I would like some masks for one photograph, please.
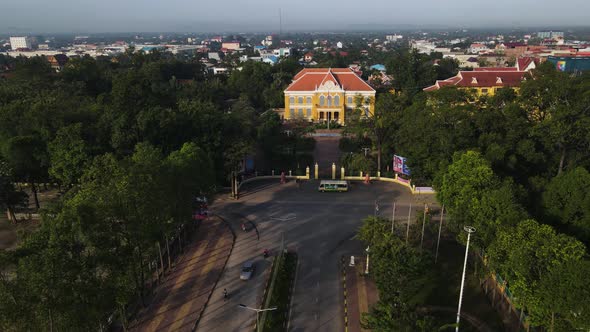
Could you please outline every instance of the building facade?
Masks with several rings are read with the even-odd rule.
[[[285,120],[296,119],[304,119],[310,121],[335,121],[344,125],[346,114],[359,106],[366,117],[370,117],[374,113],[375,99],[375,90],[349,68],[306,68],[299,72],[284,92],[285,102],[285,111],[284,116]]]
[[[520,84],[525,78],[526,71],[520,71],[516,68],[506,68],[484,67],[474,69],[474,71],[461,71],[455,76],[445,80],[437,80],[435,84],[424,89],[426,92],[438,90],[446,86],[453,86],[462,89],[468,89],[474,91],[477,96],[493,96],[499,89],[506,88],[511,88],[518,90]]]
[[[548,56],[547,61],[555,65],[555,68],[559,71],[578,74],[582,72],[590,70],[590,56]]]
[[[10,41],[11,47],[12,50],[25,49],[32,49],[32,43],[30,38],[28,37],[10,37]]]

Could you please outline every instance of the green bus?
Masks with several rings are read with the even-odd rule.
[[[335,180],[322,180],[319,185],[318,190],[321,192],[347,192],[349,188],[348,182],[347,181]]]

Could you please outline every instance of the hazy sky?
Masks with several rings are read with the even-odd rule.
[[[282,11],[283,31],[306,30],[344,30],[375,25],[450,26],[454,27],[501,26],[506,27],[576,25],[590,25],[590,0],[384,0],[271,0],[67,0],[0,0],[0,33],[29,32],[43,33],[54,32],[84,32],[177,31],[206,32],[218,30],[229,31],[277,31],[279,24],[279,7]]]

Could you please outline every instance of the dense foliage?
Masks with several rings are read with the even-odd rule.
[[[450,218],[449,230],[455,233],[460,243],[465,241],[464,225],[473,225],[477,230],[471,244],[487,264],[486,269],[505,278],[514,297],[513,304],[527,313],[528,322],[554,331],[588,329],[590,312],[585,300],[590,284],[583,275],[588,273],[588,250],[590,228],[589,193],[588,189],[590,160],[590,74],[572,76],[556,71],[547,63],[533,70],[518,90],[500,89],[492,96],[477,96],[474,91],[446,88],[431,93],[415,94],[414,85],[422,80],[428,81],[432,74],[415,65],[400,70],[399,91],[393,96],[378,96],[384,103],[377,103],[376,117],[360,123],[361,130],[355,127],[346,128],[357,132],[341,146],[352,153],[343,157],[352,165],[374,169],[378,163],[365,160],[359,150],[362,146],[372,146],[374,152],[367,158],[377,161],[385,155],[388,161],[394,153],[407,157],[414,184],[434,185],[440,202],[444,204]],[[387,243],[376,254],[375,279],[381,294],[396,294],[407,288],[390,280],[401,277],[393,270],[400,267],[394,252],[404,247],[397,239],[389,239],[385,226],[367,219],[359,235],[366,243]],[[366,325],[378,330],[401,330],[402,317],[414,317],[416,311],[411,308],[402,312],[399,302],[382,299],[367,318]],[[379,139],[375,129],[380,120],[391,127],[384,139]],[[379,274],[379,264],[387,265],[389,280]],[[406,64],[416,61],[417,57],[410,54]],[[423,263],[418,259],[412,266],[419,269]],[[391,255],[380,263],[378,255]],[[382,283],[394,288],[386,290]],[[405,252],[402,257],[413,257]]]
[[[114,58],[72,58],[61,72],[55,73],[44,58],[2,58],[13,70],[8,78],[0,80],[0,208],[7,208],[10,214],[27,203],[27,195],[13,183],[28,183],[39,208],[36,192],[40,183],[58,183],[63,194],[61,199],[43,210],[40,229],[22,241],[16,250],[2,253],[0,287],[0,329],[5,331],[22,330],[41,331],[45,330],[84,331],[98,329],[114,313],[124,323],[130,303],[143,303],[158,251],[157,243],[164,243],[191,220],[193,197],[211,193],[215,186],[227,184],[230,173],[242,169],[245,157],[259,153],[269,158],[279,158],[286,146],[310,150],[309,143],[298,136],[289,137],[283,133],[278,115],[267,110],[283,103],[282,90],[300,66],[289,59],[274,67],[265,64],[248,62],[228,77],[209,76],[198,61],[180,61],[169,55],[131,51]]]

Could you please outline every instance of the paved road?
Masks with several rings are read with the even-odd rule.
[[[421,198],[412,197],[407,188],[392,183],[374,183],[368,186],[360,183],[353,184],[350,193],[317,193],[318,181],[308,181],[299,189],[293,182],[283,185],[274,183],[256,184],[240,197],[239,201],[223,201],[213,204],[213,210],[231,219],[239,233],[228,264],[198,327],[197,331],[244,331],[253,326],[255,317],[253,313],[237,307],[240,302],[250,306],[258,306],[263,289],[264,273],[268,273],[268,263],[262,259],[262,249],[269,248],[276,253],[284,237],[285,246],[299,253],[299,265],[293,301],[290,331],[343,331],[343,324],[341,310],[342,299],[339,264],[341,256],[362,253],[361,243],[353,238],[363,218],[374,213],[374,201],[378,200],[381,213],[390,217],[393,199],[397,201],[396,221],[406,221],[410,202],[415,207]],[[244,283],[238,280],[240,263],[248,259],[255,259],[259,269],[253,280]],[[239,224],[244,217],[256,224],[261,239],[256,236],[256,232],[240,233]],[[227,287],[232,295],[229,301],[223,302],[221,293]]]

